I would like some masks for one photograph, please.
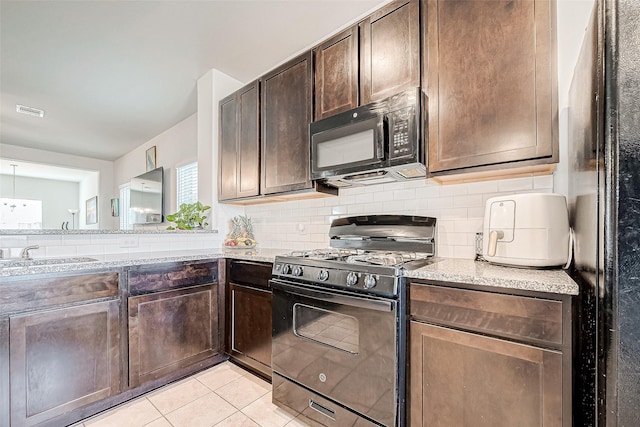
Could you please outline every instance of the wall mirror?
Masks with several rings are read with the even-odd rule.
[[[67,230],[95,229],[97,226],[87,226],[86,221],[86,200],[99,195],[99,173],[91,170],[75,169],[10,159],[0,158],[0,208],[0,230],[33,230],[42,229]]]

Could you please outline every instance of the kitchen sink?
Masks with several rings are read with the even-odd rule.
[[[41,266],[65,264],[93,262],[98,261],[97,259],[86,257],[67,257],[63,258],[41,258],[28,260],[20,259],[0,259],[0,268],[13,268],[26,267]]]

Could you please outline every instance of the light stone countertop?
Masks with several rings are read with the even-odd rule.
[[[487,262],[477,262],[472,260],[437,258],[434,263],[413,271],[407,272],[405,277],[445,282],[514,289],[561,294],[579,295],[579,287],[563,269],[535,269],[519,268],[494,265]]]
[[[90,256],[96,261],[38,265],[26,267],[14,267],[4,268],[0,266],[0,278],[38,274],[60,273],[67,272],[87,271],[87,272],[104,269],[138,265],[171,262],[193,261],[210,259],[229,258],[266,262],[273,262],[277,255],[289,252],[282,249],[257,249],[205,250],[190,250],[155,252],[147,252],[125,253]]]
[[[579,287],[563,269],[526,269],[494,265],[484,262],[460,259],[436,258],[433,263],[419,269],[405,273],[406,277],[453,283],[465,284],[563,294],[575,295],[579,294]],[[92,256],[97,261],[60,264],[41,265],[26,267],[0,268],[0,279],[8,277],[40,274],[97,270],[147,264],[203,260],[208,259],[229,258],[263,262],[273,262],[276,256],[289,252],[288,250],[263,248],[249,249],[222,249],[192,250],[120,254]]]

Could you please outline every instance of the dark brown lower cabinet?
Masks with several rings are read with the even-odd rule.
[[[232,316],[231,317],[232,326],[230,343],[232,352],[244,355],[268,367],[271,367],[271,306],[272,296],[271,292],[232,284],[230,287]]]
[[[12,316],[9,320],[9,343],[11,404],[11,427],[32,426],[86,405],[117,394],[121,391],[120,368],[119,299],[76,306]]]
[[[228,279],[226,298],[226,312],[227,334],[226,349],[232,359],[267,378],[271,378],[272,312],[271,307],[272,293],[268,282],[271,276],[272,264],[235,260],[231,260],[228,265]]]
[[[410,353],[411,359],[411,425],[416,426],[523,427],[562,426],[562,352],[555,351],[467,332],[412,321],[410,325],[411,345]]]
[[[129,375],[130,387],[135,387],[147,382],[161,378],[176,371],[193,365],[218,353],[218,333],[217,284],[203,285],[130,297],[128,310],[129,326]]]
[[[572,299],[570,295],[508,290],[470,285],[423,281],[412,278],[409,288],[410,299],[409,364],[409,411],[411,426],[504,427],[568,427],[572,425],[572,331],[571,327]]]

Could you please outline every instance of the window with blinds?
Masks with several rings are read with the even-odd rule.
[[[177,194],[177,209],[184,203],[190,204],[198,201],[198,166],[197,161],[193,163],[176,168],[177,182],[176,190]]]
[[[120,230],[129,230],[133,228],[132,224],[132,220],[130,214],[130,185],[126,184],[121,186],[119,190],[119,195],[120,213],[119,217],[120,221]]]

